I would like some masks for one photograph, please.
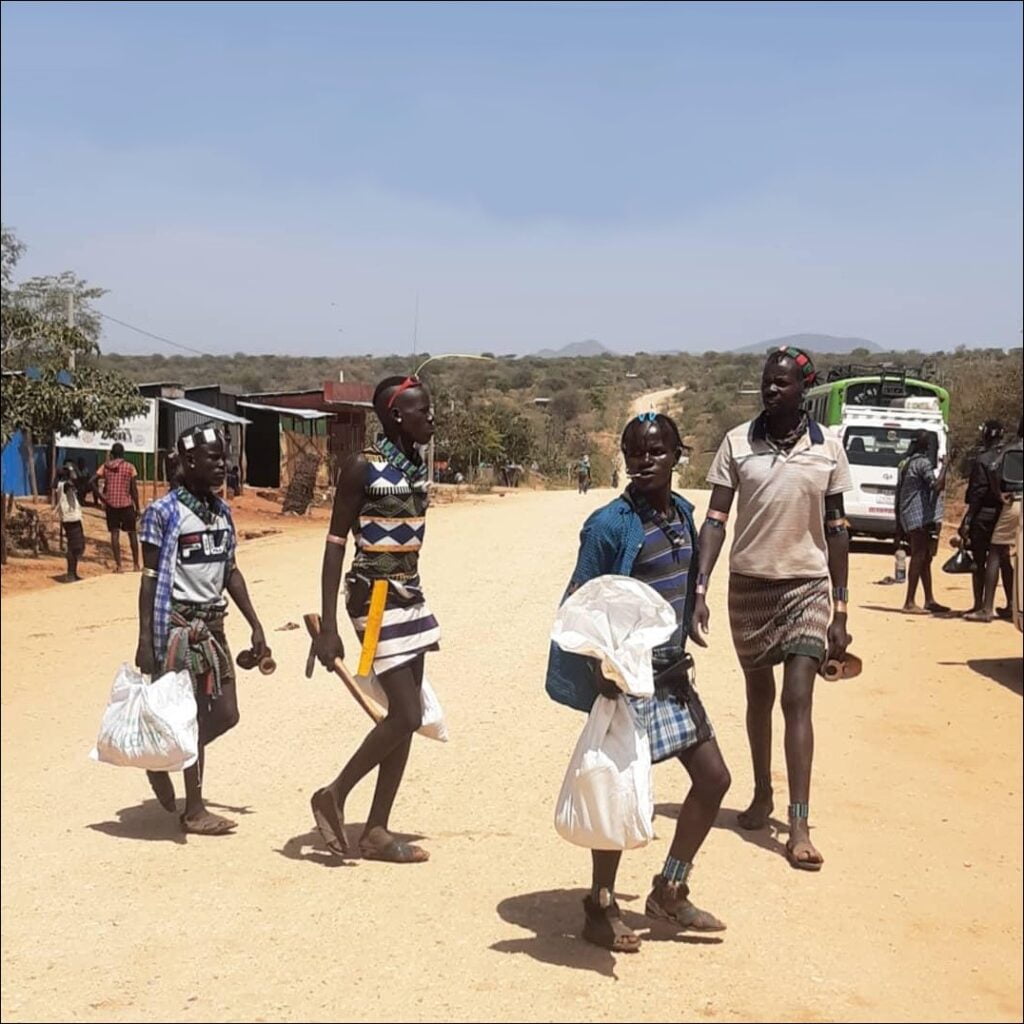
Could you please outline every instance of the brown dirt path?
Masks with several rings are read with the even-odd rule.
[[[304,527],[244,543],[239,556],[280,666],[276,676],[242,675],[242,725],[210,750],[207,793],[242,822],[230,838],[183,840],[135,771],[93,765],[86,759],[116,666],[134,651],[137,577],[97,577],[78,585],[5,596],[2,605],[2,1009],[4,1021],[325,1021],[778,1020],[1009,1021],[1021,1019],[1022,722],[1020,636],[1009,626],[907,618],[895,612],[902,594],[871,583],[891,569],[889,557],[864,553],[853,556],[851,629],[869,668],[857,682],[819,686],[813,822],[826,867],[815,877],[788,868],[776,833],[739,834],[733,818],[750,793],[741,678],[730,644],[721,578],[712,586],[712,648],[698,655],[700,686],[734,775],[734,788],[700,859],[694,883],[698,899],[730,924],[722,942],[654,936],[637,957],[616,959],[575,939],[589,858],[556,837],[552,806],[582,718],[547,701],[542,688],[547,636],[585,514],[613,495],[523,491],[433,510],[423,568],[428,595],[444,629],[443,649],[427,666],[448,710],[453,741],[446,746],[417,739],[394,824],[423,838],[434,858],[425,867],[329,863],[311,833],[307,796],[333,774],[367,728],[361,712],[325,673],[303,679],[304,632],[277,630],[317,606],[322,533]],[[638,915],[651,876],[662,861],[685,781],[673,764],[655,771],[659,840],[626,857],[621,875],[624,907]],[[967,582],[940,574],[939,596],[957,607],[967,602]],[[353,796],[350,819],[358,824],[370,800],[366,784]],[[237,613],[228,622],[236,649],[247,637]],[[785,794],[779,729],[775,780]]]

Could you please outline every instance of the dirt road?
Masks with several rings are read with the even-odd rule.
[[[522,492],[437,508],[431,515],[423,567],[428,594],[444,630],[443,649],[427,666],[448,711],[452,736],[448,746],[417,739],[393,824],[422,839],[434,858],[426,866],[333,863],[309,832],[308,793],[332,777],[368,726],[352,701],[325,673],[303,680],[304,632],[280,629],[316,606],[323,530],[298,523],[243,545],[239,556],[280,666],[275,677],[242,676],[240,727],[210,750],[207,793],[242,822],[230,838],[185,840],[148,793],[143,774],[87,761],[114,670],[134,651],[137,576],[100,576],[75,585],[5,596],[2,606],[2,1009],[4,1021],[312,1021],[791,1020],[1021,1020],[1022,719],[1020,637],[1011,627],[905,617],[895,612],[902,595],[872,582],[891,570],[888,556],[853,556],[851,629],[868,671],[850,684],[819,685],[813,823],[827,865],[819,876],[796,873],[784,862],[778,832],[750,835],[734,830],[735,813],[750,795],[741,685],[725,619],[723,578],[712,583],[712,648],[699,654],[699,682],[735,780],[693,878],[697,898],[730,924],[722,941],[654,934],[637,957],[617,959],[576,939],[589,857],[559,840],[552,827],[553,803],[582,718],[549,703],[542,690],[547,631],[573,560],[580,521],[612,493]],[[681,768],[657,768],[658,841],[626,857],[621,874],[622,903],[637,926],[650,878],[662,862],[684,784]],[[961,608],[969,600],[963,577],[942,577],[939,597]],[[366,783],[354,794],[349,815],[355,832],[370,800]],[[779,729],[775,778],[780,808],[786,798]],[[247,636],[237,613],[227,631],[237,649]]]
[[[680,392],[681,388],[674,387],[646,393],[639,396],[632,402],[631,412],[634,416],[649,410],[663,412],[667,410],[670,399]]]

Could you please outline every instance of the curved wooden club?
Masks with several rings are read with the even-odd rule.
[[[333,667],[333,672],[339,677],[356,701],[368,715],[375,724],[383,720],[384,714],[381,709],[371,702],[358,685],[340,657],[336,658]],[[316,663],[315,642],[321,631],[321,617],[315,613],[310,613],[303,616],[304,623],[311,638],[311,645],[306,667],[306,677],[310,678]]]

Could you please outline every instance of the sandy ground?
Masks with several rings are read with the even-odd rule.
[[[41,551],[37,558],[26,552],[18,552],[11,555],[0,577],[3,596],[39,588],[65,586],[66,556],[59,547],[60,527],[47,502],[41,500],[34,502],[29,498],[18,498],[18,504],[38,510],[43,517],[50,544],[49,552]],[[233,517],[242,539],[249,540],[281,531],[299,529],[304,524],[325,525],[329,519],[329,508],[319,505],[313,506],[304,518],[284,517],[280,514],[282,492],[248,487],[242,496],[232,499]],[[87,503],[83,510],[83,527],[86,539],[86,550],[78,566],[79,575],[86,578],[108,575],[114,571],[113,552],[102,509]],[[124,567],[131,569],[131,555],[127,534],[121,532],[120,544]],[[143,508],[152,499],[153,491],[147,483],[142,492]]]
[[[325,530],[330,517],[329,503],[321,502],[311,506],[304,517],[281,516],[283,491],[267,490],[249,486],[242,495],[231,499],[233,519],[243,541],[288,531],[302,530],[304,526]],[[42,500],[33,503],[31,498],[18,498],[18,505],[38,509],[44,518],[51,549],[36,556],[20,551],[12,554],[0,577],[0,587],[4,596],[34,589],[66,586],[66,555],[58,548],[60,529],[48,504]],[[86,550],[78,566],[79,575],[86,578],[108,575],[114,572],[115,564],[109,535],[102,510],[90,504],[84,507],[83,525],[86,538]],[[432,492],[432,500],[437,506],[474,497],[468,485],[437,485]],[[126,571],[132,567],[128,536],[122,532],[120,540],[121,553]],[[153,492],[147,483],[142,495],[143,507],[151,500]],[[505,488],[493,488],[494,493],[501,493]]]
[[[728,635],[721,575],[712,588],[712,648],[698,655],[700,685],[735,780],[693,878],[696,898],[730,923],[722,941],[654,933],[638,956],[617,958],[577,940],[589,857],[558,839],[552,827],[553,803],[582,718],[547,701],[542,688],[548,629],[571,566],[583,515],[612,496],[604,492],[520,492],[447,505],[432,511],[423,563],[427,592],[444,629],[443,651],[429,657],[428,670],[447,706],[452,734],[449,745],[418,739],[393,821],[433,853],[424,867],[331,862],[310,833],[308,793],[332,777],[368,726],[351,699],[325,672],[304,680],[305,632],[281,629],[317,606],[323,525],[299,523],[243,544],[239,556],[280,666],[274,677],[242,675],[242,726],[211,748],[207,794],[242,822],[230,838],[184,840],[136,771],[91,764],[87,759],[115,668],[134,651],[137,577],[104,575],[77,584],[5,595],[2,606],[2,1013],[4,1021],[312,1021],[791,1020],[1009,1021],[1022,1019],[1022,721],[1020,636],[1008,625],[902,617],[896,588],[871,585],[891,570],[890,556],[863,552],[853,557],[851,629],[868,669],[856,682],[819,686],[813,823],[827,863],[819,876],[793,872],[782,857],[779,833],[740,834],[733,821],[750,794],[741,680]],[[682,769],[670,764],[655,771],[658,840],[624,859],[621,902],[637,927],[650,878],[662,861],[685,784]],[[963,608],[969,598],[963,577],[941,577],[939,596]],[[364,783],[348,809],[355,832],[370,799]],[[786,803],[780,734],[776,732],[776,785]],[[237,613],[228,622],[236,649],[248,638]]]

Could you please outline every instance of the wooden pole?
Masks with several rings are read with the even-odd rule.
[[[57,454],[56,439],[54,435],[50,441],[48,475],[49,479],[48,496],[48,500],[51,505],[55,505],[56,469]]]
[[[24,442],[27,449],[30,487],[34,501],[39,498],[35,462],[35,446],[33,433],[30,429],[26,429],[23,435]]]
[[[7,496],[5,490],[0,489],[0,522],[0,565],[7,565]]]
[[[154,455],[156,462],[156,477],[158,481],[162,478],[165,484],[169,482],[166,471],[166,457],[162,471],[159,457],[161,450],[161,404],[159,398],[153,398],[153,404],[154,430]]]
[[[158,496],[158,489],[161,476],[161,472],[159,456],[160,450],[160,432],[159,428],[160,420],[160,407],[158,399],[154,399],[153,412],[153,417],[155,422],[154,437],[154,501]]]

